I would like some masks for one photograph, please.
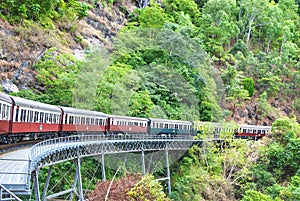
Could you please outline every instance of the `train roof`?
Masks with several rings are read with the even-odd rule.
[[[272,129],[272,126],[265,126],[251,125],[243,124],[245,125],[239,125],[240,128],[257,129]]]
[[[175,120],[162,119],[156,118],[149,118],[150,120],[154,122],[167,123],[182,124],[187,124],[191,125],[194,124],[190,121]]]
[[[148,118],[136,117],[127,116],[113,115],[107,115],[111,118],[115,118],[118,119],[129,120],[144,121],[148,121]]]
[[[12,105],[12,101],[10,97],[10,96],[4,93],[1,93],[0,91],[0,100],[7,102],[7,103],[11,103]]]
[[[10,96],[13,100],[16,106],[26,107],[29,108],[41,110],[44,110],[48,111],[61,113],[61,111],[59,107],[48,104],[35,101],[22,98],[18,97]]]
[[[63,113],[72,114],[76,114],[88,116],[94,116],[103,117],[107,117],[107,114],[100,112],[87,110],[75,108],[69,107],[58,106],[65,112]]]

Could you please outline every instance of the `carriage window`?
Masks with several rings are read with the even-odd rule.
[[[29,111],[29,121],[27,122],[33,122],[33,116],[34,112],[33,111]]]
[[[40,122],[42,123],[44,120],[44,112],[41,112],[40,115]]]
[[[175,129],[178,129],[178,124],[175,124]]]
[[[56,114],[53,114],[52,121],[52,123],[56,123]]]
[[[257,130],[255,129],[254,128],[253,133],[257,133]]]
[[[44,122],[47,123],[49,122],[49,113],[45,113],[45,117]]]
[[[69,124],[74,124],[74,116],[69,116]]]
[[[168,124],[164,124],[164,128],[168,128]]]
[[[266,134],[266,130],[262,130],[263,132],[261,133]]]
[[[74,124],[79,124],[80,120],[78,116],[73,117],[75,118],[75,120]]]
[[[38,122],[39,118],[39,112],[36,111],[34,115],[34,122]]]
[[[49,123],[53,123],[53,114],[51,112],[49,115]]]
[[[65,124],[68,124],[68,114],[66,114],[65,117]]]
[[[91,125],[95,125],[95,119],[93,118],[91,118]]]
[[[15,122],[18,122],[19,111],[19,107],[18,109],[17,107],[15,117]],[[4,120],[4,115],[3,118]]]
[[[7,105],[3,104],[2,111],[2,118],[5,119],[5,114],[6,106]]]
[[[22,109],[21,110],[21,117],[20,121],[23,122],[25,122],[26,112],[26,110]]]
[[[86,125],[90,125],[90,118],[86,118]]]
[[[5,119],[5,104],[3,104],[2,107],[2,119]]]
[[[85,117],[81,117],[81,124],[85,124]]]
[[[259,131],[256,133],[261,134],[261,130],[257,130]]]
[[[5,118],[5,119],[9,119],[10,115],[9,116],[10,112],[10,109],[11,107],[7,105],[6,104]]]
[[[26,122],[30,122],[30,111],[27,111]]]
[[[101,119],[100,118],[99,125],[103,125],[103,120]]]
[[[179,125],[179,129],[182,129],[182,125]]]
[[[134,125],[137,126],[138,126],[138,122],[134,122]]]
[[[247,133],[247,130],[245,129],[243,129],[243,133]]]

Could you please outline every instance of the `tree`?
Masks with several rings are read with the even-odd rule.
[[[273,201],[273,199],[269,196],[257,191],[253,190],[248,190],[241,201],[258,201],[262,200],[267,201]],[[276,199],[276,201],[280,201],[280,199]]]
[[[250,39],[253,29],[259,26],[263,26],[265,23],[265,21],[268,9],[268,1],[266,0],[241,0],[239,3],[239,16],[238,14],[239,19],[238,20],[240,25],[241,33],[245,35],[242,37],[246,37],[246,41],[247,47],[249,47]]]
[[[144,8],[139,11],[138,16],[138,21],[141,28],[160,28],[165,24],[168,19],[168,17],[164,12],[164,10],[160,7],[161,6],[153,1],[151,1],[150,6]]]
[[[195,24],[197,24],[198,18],[199,16],[200,18],[200,12],[197,5],[194,1],[195,0],[163,0],[162,3],[163,3],[165,12],[170,16],[172,16],[175,20],[175,22],[178,22],[178,18],[181,14],[182,11],[185,15],[189,15],[191,17],[191,21]]]
[[[219,54],[221,56],[223,49],[235,38],[239,31],[238,27],[236,25],[235,21],[236,21],[235,17],[237,10],[236,4],[234,0],[227,1],[217,0],[209,0],[204,6],[202,10],[202,17],[199,19],[200,23],[200,27],[201,31],[205,36],[204,40],[206,41],[207,50],[215,54]]]
[[[252,77],[248,78],[244,78],[242,82],[243,88],[248,91],[249,97],[252,97],[254,93],[254,90],[255,86],[254,81]]]
[[[247,90],[243,88],[242,82],[242,78],[243,78],[242,72],[236,70],[236,67],[229,64],[227,64],[227,69],[223,70],[222,69],[222,74],[221,76],[223,80],[227,94],[227,100],[231,100],[233,103],[233,108],[232,117],[234,116],[236,107],[238,103],[240,103],[241,100],[249,99],[249,94]]]
[[[130,111],[130,116],[143,117],[150,117],[150,113],[152,109],[154,106],[153,102],[152,102],[148,91],[141,91],[134,93],[131,97],[129,105]]]
[[[162,190],[162,186],[157,182],[153,181],[154,179],[155,178],[151,175],[147,174],[131,189],[129,190],[127,194],[129,195],[130,199],[130,200],[141,201],[149,201],[153,200],[162,201],[170,201],[170,199],[166,197],[166,196]]]

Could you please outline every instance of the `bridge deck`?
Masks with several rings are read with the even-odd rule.
[[[13,151],[6,153],[0,155],[0,184],[1,184],[6,187],[13,191],[24,192],[24,194],[30,193],[29,192],[29,175],[28,171],[29,165],[29,155],[31,147],[30,148],[18,149],[20,150]]]

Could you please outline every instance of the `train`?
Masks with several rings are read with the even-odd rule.
[[[237,137],[261,138],[271,131],[271,126],[239,125],[235,127],[226,128],[220,124],[214,123],[209,124],[201,122],[162,119],[156,118],[144,118],[125,116],[107,114],[100,112],[74,108],[70,107],[56,106],[13,96],[0,92],[0,144],[5,144],[28,140],[46,139],[74,134],[101,134],[107,136],[131,136],[162,137],[191,136],[199,134],[205,129],[209,128],[213,132],[229,131],[234,132]]]

